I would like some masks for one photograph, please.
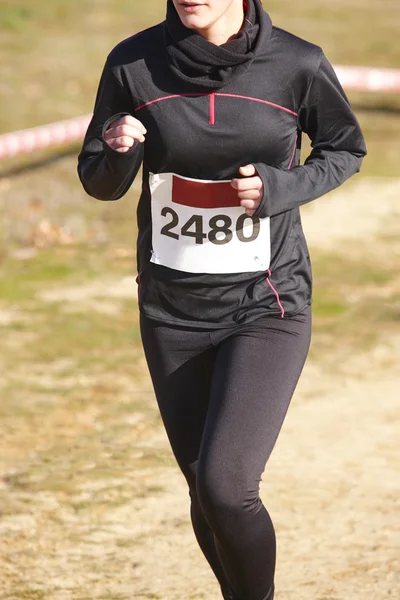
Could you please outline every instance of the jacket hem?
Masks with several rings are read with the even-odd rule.
[[[259,319],[267,317],[282,319],[282,315],[280,310],[267,310],[262,314],[257,315],[253,318],[248,320],[244,323],[238,322],[220,322],[220,323],[200,321],[158,317],[153,315],[143,307],[139,306],[139,310],[142,315],[148,319],[167,325],[183,328],[194,329],[192,328],[209,329],[226,329],[235,328],[243,324],[248,324],[256,321]],[[295,317],[312,305],[312,298],[299,308],[292,312],[285,312],[284,320],[288,320]]]

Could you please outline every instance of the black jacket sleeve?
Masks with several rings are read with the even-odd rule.
[[[133,114],[132,100],[117,75],[110,66],[106,64],[101,78],[95,104],[94,113],[86,134],[81,152],[78,159],[78,174],[84,188],[88,194],[101,200],[115,200],[121,198],[129,189],[140,168],[143,158],[143,144],[136,141],[133,147],[126,153],[120,153],[110,147],[105,141],[103,135],[113,121],[123,116]]]
[[[320,65],[308,89],[299,111],[298,122],[299,130],[305,132],[311,140],[312,151],[303,165],[296,166],[290,170],[264,164],[254,165],[264,185],[264,194],[263,199],[255,214],[261,217],[272,216],[300,206],[325,194],[339,186],[347,179],[360,170],[362,159],[367,153],[362,133],[343,90],[332,67],[323,54]]]

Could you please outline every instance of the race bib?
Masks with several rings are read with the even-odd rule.
[[[237,191],[232,188],[229,181],[211,181],[191,179],[168,173],[169,174],[150,174],[152,225],[152,253],[151,262],[178,270],[193,273],[210,273],[214,274],[252,272],[267,270],[270,264],[270,218],[249,217],[240,205]]]

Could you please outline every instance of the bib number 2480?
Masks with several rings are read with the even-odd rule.
[[[170,217],[169,222],[164,225],[161,230],[161,234],[179,241],[181,235],[194,238],[196,244],[203,244],[208,239],[212,244],[221,245],[229,243],[232,240],[234,232],[239,241],[244,243],[256,240],[260,232],[260,221],[258,217],[250,216],[243,213],[237,219],[233,230],[233,223],[230,217],[222,214],[216,215],[210,218],[208,224],[208,231],[205,231],[203,215],[194,214],[180,228],[180,235],[175,230],[180,226],[179,217],[176,211],[169,207],[164,207],[161,211],[162,217]],[[246,226],[250,219],[252,226],[251,228]]]

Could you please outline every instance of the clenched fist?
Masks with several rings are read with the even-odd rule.
[[[134,146],[135,142],[144,142],[147,131],[142,123],[131,115],[125,116],[113,122],[104,134],[104,138],[108,145],[115,150],[122,153],[129,151]]]
[[[252,216],[262,201],[264,191],[264,187],[261,179],[257,174],[255,167],[252,164],[241,167],[238,172],[244,177],[231,180],[231,186],[238,191],[238,195],[241,200],[240,205],[244,208],[247,215]]]

